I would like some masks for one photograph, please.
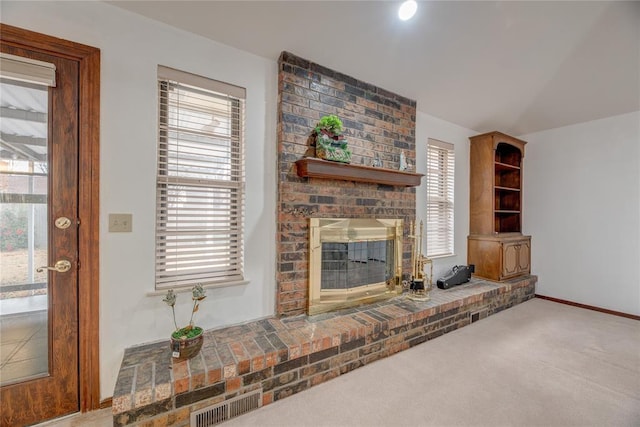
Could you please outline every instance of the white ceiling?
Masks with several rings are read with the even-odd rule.
[[[479,132],[496,130],[519,135],[640,110],[640,2],[503,2],[499,1],[445,2],[421,1],[416,16],[404,23],[396,19],[399,2],[375,1],[120,1],[111,3],[119,7],[275,61],[283,50],[364,81],[417,100],[418,110]]]

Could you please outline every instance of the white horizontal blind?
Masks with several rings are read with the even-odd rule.
[[[159,66],[158,76],[159,98],[159,131],[156,210],[156,289],[192,286],[196,283],[209,284],[243,281],[244,163],[244,89]]]
[[[427,239],[427,257],[445,256],[453,254],[454,216],[454,145],[436,140],[429,139],[427,149],[427,228],[426,233]]]

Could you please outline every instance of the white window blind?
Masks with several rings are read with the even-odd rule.
[[[429,138],[427,148],[427,228],[426,232],[427,242],[427,257],[432,257],[452,255],[454,250],[453,244],[454,230],[454,145]]]
[[[159,130],[156,209],[156,289],[174,288],[198,283],[207,284],[225,283],[243,281],[244,144],[244,113],[245,89],[164,67],[158,68],[159,106]]]

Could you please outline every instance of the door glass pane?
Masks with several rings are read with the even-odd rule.
[[[46,270],[38,274],[36,268],[48,264],[47,185],[48,178],[47,141],[48,87],[0,79],[0,383],[4,385],[48,374],[48,275]]]

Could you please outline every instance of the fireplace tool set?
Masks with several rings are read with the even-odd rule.
[[[426,301],[430,300],[430,292],[432,288],[432,277],[433,269],[432,260],[422,255],[423,222],[420,220],[419,229],[419,234],[416,233],[417,221],[414,221],[411,225],[410,234],[408,237],[414,240],[412,255],[412,273],[408,296],[409,299],[417,301]],[[427,267],[429,271],[428,274],[424,271]]]

